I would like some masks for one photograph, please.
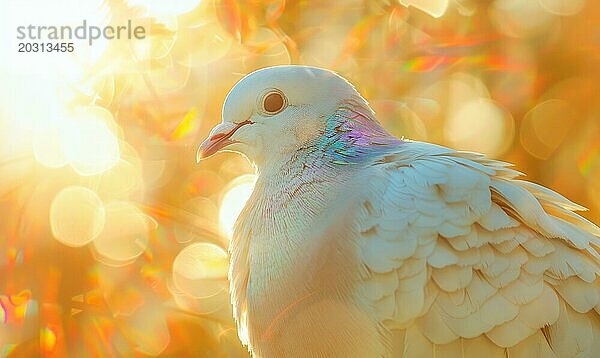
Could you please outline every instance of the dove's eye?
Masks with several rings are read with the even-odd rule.
[[[283,94],[276,90],[268,92],[263,98],[262,105],[264,111],[268,114],[275,114],[281,111],[285,106],[286,100]]]

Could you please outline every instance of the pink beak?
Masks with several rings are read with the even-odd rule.
[[[249,120],[238,123],[229,123],[225,122],[218,125],[212,130],[208,138],[201,143],[198,149],[196,157],[197,162],[210,157],[218,152],[218,151],[227,146],[237,142],[234,140],[230,140],[230,137],[240,128],[245,125],[255,123]]]

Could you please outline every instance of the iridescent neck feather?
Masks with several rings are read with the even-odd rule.
[[[326,119],[326,126],[323,134],[319,141],[317,146],[333,164],[355,164],[367,161],[376,156],[391,150],[403,141],[388,133],[375,118],[374,113],[361,97],[359,101],[355,99],[341,103],[337,110]]]

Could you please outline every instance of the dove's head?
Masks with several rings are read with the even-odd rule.
[[[222,122],[213,129],[207,139],[200,145],[197,156],[198,161],[220,151],[232,151],[240,153],[259,165],[267,161],[283,160],[299,151],[318,146],[324,147],[324,137],[328,137],[328,131],[338,131],[337,124],[331,122],[341,108],[354,108],[364,117],[364,121],[373,123],[362,129],[365,131],[373,129],[376,133],[380,128],[366,102],[350,83],[332,71],[313,67],[289,65],[265,68],[247,75],[234,86],[227,96],[224,104]],[[356,141],[359,136],[355,135],[352,140]]]

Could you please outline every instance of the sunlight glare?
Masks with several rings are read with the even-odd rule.
[[[99,107],[87,107],[75,115],[65,129],[63,138],[66,156],[69,160],[70,164],[77,173],[83,176],[87,176],[99,174],[110,169],[118,163],[120,158],[120,150],[118,141],[115,135],[109,127],[112,121],[112,117],[111,113],[104,109]]]
[[[195,8],[200,4],[201,0],[177,0],[173,1],[155,0],[128,0],[127,3],[131,6],[140,6],[144,8],[153,16],[176,15],[180,15],[189,12]]]

